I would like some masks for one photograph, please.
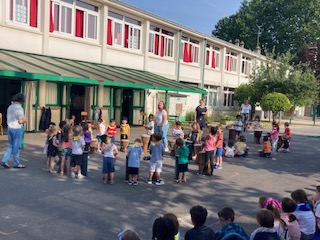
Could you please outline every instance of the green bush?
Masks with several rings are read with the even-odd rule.
[[[188,121],[193,121],[194,119],[194,111],[190,111],[186,113],[185,120]]]
[[[226,116],[221,116],[221,119],[219,120],[224,121],[235,121],[236,119],[236,117],[231,115],[224,115]]]

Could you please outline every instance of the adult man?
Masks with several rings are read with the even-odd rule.
[[[244,132],[245,132],[248,125],[249,115],[249,114],[252,109],[251,105],[250,105],[248,100],[245,100],[243,104],[241,105],[241,109],[242,121],[244,125]]]
[[[26,166],[20,163],[19,156],[19,152],[20,150],[22,137],[23,133],[22,124],[26,123],[27,121],[22,108],[21,105],[25,100],[25,96],[21,93],[17,93],[13,98],[10,106],[8,107],[7,112],[8,135],[8,139],[9,145],[2,159],[1,166],[7,169],[11,168],[7,163],[11,155],[13,155],[13,163],[14,168],[25,168]]]

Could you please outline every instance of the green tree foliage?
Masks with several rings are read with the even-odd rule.
[[[248,84],[240,84],[238,88],[236,89],[235,90],[234,100],[238,102],[239,106],[246,100],[249,99],[251,99],[253,95],[253,89],[252,85]]]
[[[267,54],[267,60],[265,64],[261,64],[257,69],[255,69],[250,77],[250,84],[252,87],[252,95],[251,102],[260,102],[264,94],[275,92],[284,93],[288,98],[293,106],[305,106],[311,104],[317,97],[318,89],[318,82],[309,68],[302,64],[294,65],[292,59],[295,57],[288,52],[277,57],[273,54]]]
[[[261,106],[264,111],[272,111],[273,115],[273,120],[275,120],[275,116],[280,112],[282,111],[286,111],[290,110],[291,106],[290,101],[287,96],[281,93],[273,92],[274,93],[269,93],[264,95],[261,100],[260,103]]]
[[[239,39],[245,42],[246,47],[250,49],[255,49],[257,45],[257,40],[258,26],[261,27],[260,46],[264,52],[271,52],[274,47],[277,53],[295,52],[306,44],[315,44],[320,35],[320,1],[318,0],[257,0],[244,0],[241,7],[236,14],[224,18],[219,21],[212,32],[213,35],[226,41]]]

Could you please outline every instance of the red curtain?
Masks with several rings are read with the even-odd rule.
[[[13,20],[13,0],[10,0],[10,20]]]
[[[206,60],[205,61],[206,65],[209,65],[209,61],[210,51],[206,51]]]
[[[193,45],[189,44],[189,61],[187,62],[191,62],[189,63],[193,62],[193,57],[192,46]]]
[[[124,38],[124,47],[127,48],[128,48],[129,44],[129,26],[127,25],[125,25]]]
[[[159,54],[159,35],[157,34],[155,34],[154,47],[154,54],[157,55]]]
[[[225,70],[229,71],[229,56],[226,56],[225,59]]]
[[[184,43],[183,59],[184,62],[189,62],[188,46],[188,44],[186,43]]]
[[[232,71],[233,67],[233,58],[231,57],[229,57],[229,71]]]
[[[212,50],[212,66],[210,67],[215,68],[216,68],[215,54],[214,50],[213,52]]]
[[[54,26],[53,13],[52,0],[50,3],[50,20],[49,31],[52,32],[54,31]]]
[[[84,12],[80,10],[77,9],[76,12],[76,21],[75,36],[78,37],[82,37],[83,39],[83,35],[84,19]]]
[[[113,44],[112,28],[112,20],[110,19],[108,19],[107,30],[107,44],[112,46]]]
[[[161,36],[161,41],[160,45],[161,43],[160,50],[160,56],[163,57],[164,55],[164,51],[165,45],[164,47],[165,41],[164,40],[164,36]]]
[[[33,27],[37,27],[37,0],[30,0],[30,26]]]

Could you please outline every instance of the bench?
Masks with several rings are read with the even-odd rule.
[[[179,121],[179,116],[177,115],[169,115],[169,117],[168,121],[170,122],[174,122]]]

